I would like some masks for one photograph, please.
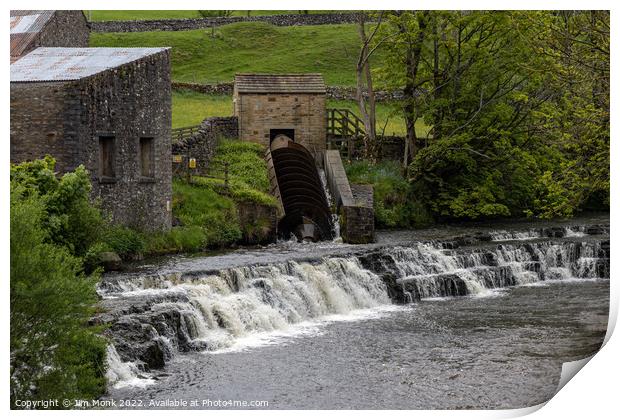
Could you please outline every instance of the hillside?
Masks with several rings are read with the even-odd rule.
[[[209,30],[199,30],[171,32],[113,33],[92,33],[91,38],[91,47],[144,47],[167,46],[172,47],[172,76],[175,81],[206,83],[231,81],[236,72],[263,72],[272,73],[295,72],[322,72],[328,85],[352,86],[355,82],[355,75],[354,71],[359,40],[354,25],[336,25],[277,27],[264,23],[238,23],[219,27],[213,32]]]

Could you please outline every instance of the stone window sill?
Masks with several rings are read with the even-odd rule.
[[[100,177],[99,178],[99,183],[102,184],[112,184],[117,182],[117,178],[116,177],[102,176]]]

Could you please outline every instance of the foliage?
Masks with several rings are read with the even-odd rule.
[[[145,249],[148,254],[161,254],[177,252],[190,252],[203,250],[207,245],[207,237],[203,228],[198,226],[184,226],[180,227],[173,227],[170,231],[153,233],[146,236],[146,245]]]
[[[419,199],[429,211],[443,219],[474,219],[525,215],[541,217],[570,216],[585,205],[606,208],[609,203],[609,12],[544,12],[516,11],[506,12],[422,11],[418,12],[390,12],[382,29],[384,58],[376,73],[385,88],[405,86],[405,96],[401,102],[401,109],[408,126],[422,118],[432,129],[432,137],[421,142],[413,132],[409,132],[412,162],[409,168],[409,179]]]
[[[188,184],[177,179],[173,183],[173,212],[184,226],[201,227],[204,231],[205,236],[203,247],[221,247],[230,245],[242,237],[234,200],[219,194],[210,188],[206,188],[198,185]]]
[[[83,256],[91,245],[96,242],[103,224],[102,217],[99,210],[90,204],[90,195],[91,187],[89,175],[85,168],[81,165],[72,172],[68,172],[58,179],[55,173],[55,161],[52,157],[48,156],[43,159],[22,163],[18,165],[11,165],[11,183],[22,187],[23,194],[27,196],[37,196],[44,202],[44,213],[42,217],[43,226],[50,234],[48,239],[57,244],[65,246],[75,255]]]
[[[374,206],[377,228],[400,228],[419,227],[429,224],[432,220],[425,210],[416,199],[407,180],[402,176],[402,172],[398,163],[387,161],[381,162],[374,165],[366,161],[357,161],[346,166],[347,177],[351,183],[373,185],[374,195]]]
[[[55,226],[49,222],[50,218],[48,206],[58,204],[49,197],[58,191],[58,186],[43,174],[39,180],[50,182],[39,184],[35,182],[23,185],[15,179],[11,181],[10,214],[11,243],[10,264],[10,308],[11,314],[10,337],[11,403],[14,407],[15,400],[77,399],[97,398],[104,390],[105,343],[94,328],[87,325],[97,299],[95,292],[96,275],[87,276],[82,273],[82,261],[65,246],[53,240]],[[40,171],[30,171],[36,176]]]
[[[143,235],[139,232],[128,227],[117,225],[110,225],[103,234],[101,240],[109,249],[115,252],[123,259],[127,259],[133,256],[144,252],[146,245]]]

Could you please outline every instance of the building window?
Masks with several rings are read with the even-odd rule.
[[[115,177],[115,138],[112,136],[101,136],[99,139],[100,165],[99,163],[100,175],[102,177],[111,178]]]
[[[146,177],[150,178],[154,177],[154,143],[153,138],[140,138],[140,172],[142,177]]]

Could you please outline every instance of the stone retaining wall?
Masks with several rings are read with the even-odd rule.
[[[265,22],[277,26],[292,26],[338,24],[349,24],[357,22],[357,17],[355,13],[326,13],[322,14],[295,14],[242,17],[244,16],[226,17],[213,17],[189,19],[172,19],[150,20],[120,21],[110,21],[90,22],[92,32],[137,32],[160,31],[178,31],[200,29],[207,28],[241,22]]]
[[[375,242],[374,227],[373,187],[369,185],[361,185],[349,184],[339,152],[335,150],[326,150],[324,154],[324,168],[329,189],[334,200],[340,217],[341,235],[344,242],[358,244]]]
[[[210,160],[214,154],[219,140],[223,138],[230,139],[238,139],[238,121],[237,117],[232,116],[230,117],[211,117],[206,119],[202,122],[198,131],[187,139],[177,143],[172,144],[172,155],[182,155],[182,161],[176,165],[182,165],[183,168],[187,167],[189,158],[195,158],[197,163],[196,174],[206,174]]]

